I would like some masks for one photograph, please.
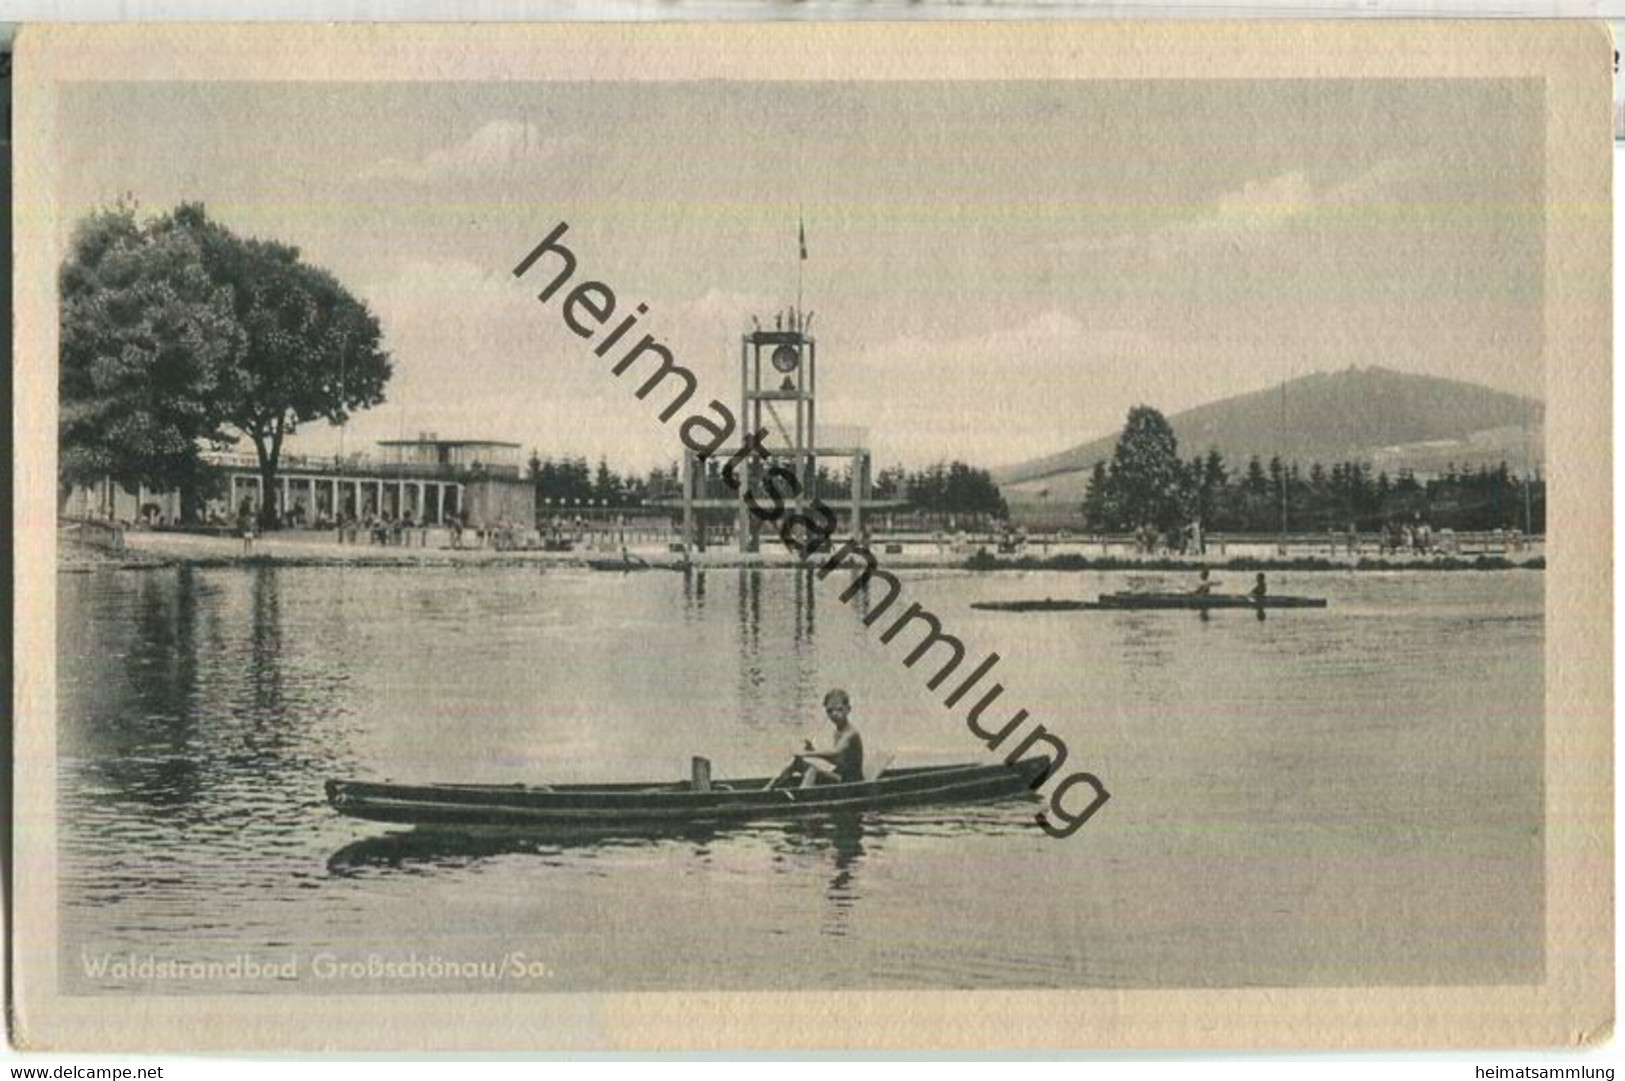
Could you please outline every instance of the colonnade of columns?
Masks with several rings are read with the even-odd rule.
[[[374,516],[397,517],[409,511],[418,523],[443,525],[449,516],[462,511],[463,486],[457,483],[425,480],[286,475],[279,478],[279,511],[286,513],[294,509],[300,496],[305,496],[304,517],[307,522],[320,515],[330,519],[340,515],[355,518]],[[229,506],[234,514],[246,496],[257,506],[261,500],[259,477],[234,473],[228,473]]]

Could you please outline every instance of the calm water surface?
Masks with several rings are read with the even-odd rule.
[[[971,610],[970,602],[1176,585],[1159,574],[908,574],[907,589],[980,655],[1000,652],[1001,707],[1026,707],[1111,789],[1113,800],[1070,840],[1045,837],[1026,802],[572,845],[518,836],[459,841],[339,817],[322,802],[326,777],[483,782],[681,779],[691,754],[709,755],[718,777],[768,775],[805,736],[826,737],[819,700],[829,686],[849,687],[870,749],[908,765],[978,760],[979,744],[907,668],[839,597],[838,577],[821,584],[782,570],[609,575],[573,570],[262,568],[66,574],[59,579],[62,961],[67,991],[383,991],[839,988],[1202,987],[1535,982],[1542,977],[1542,575],[1530,572],[1271,575],[1274,591],[1329,597],[1326,611],[1061,613],[1016,615]],[[276,963],[295,979],[94,974],[101,959]],[[371,961],[429,964],[397,979],[365,971]]]

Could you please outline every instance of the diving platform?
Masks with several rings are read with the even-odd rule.
[[[783,514],[797,513],[815,502],[846,519],[846,531],[862,537],[870,513],[907,506],[907,500],[873,498],[871,453],[862,439],[845,438],[839,427],[825,443],[818,439],[817,390],[817,342],[808,332],[813,317],[797,308],[777,314],[773,329],[758,328],[740,337],[740,443],[718,450],[704,464],[692,450],[684,453],[678,498],[654,504],[682,511],[682,544],[692,552],[698,545],[702,515],[735,514],[738,551],[749,552],[766,529],[758,508],[770,503],[784,507]],[[823,495],[831,486],[819,474],[820,463],[843,462],[846,474],[839,494]],[[722,463],[736,462],[733,473],[742,482],[737,492],[717,474]],[[760,495],[754,516],[743,494],[747,491]],[[774,470],[777,481],[770,490],[763,488]]]

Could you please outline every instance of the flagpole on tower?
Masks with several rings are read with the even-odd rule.
[[[804,266],[807,256],[807,252],[804,219],[804,211],[798,211],[798,233],[799,251],[797,282],[796,324],[799,329],[802,323],[802,313]]]

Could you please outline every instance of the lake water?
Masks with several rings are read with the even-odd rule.
[[[992,613],[970,609],[973,600],[1064,597],[1180,583],[1172,574],[905,573],[908,596],[934,610],[976,657],[996,649],[1005,705],[1028,707],[1112,793],[1111,801],[1071,839],[1050,839],[1032,821],[1041,805],[1025,801],[576,845],[518,836],[459,842],[337,816],[322,801],[326,777],[514,783],[682,779],[694,753],[711,757],[718,778],[771,774],[806,735],[824,741],[823,691],[846,686],[870,749],[911,765],[981,760],[987,753],[910,668],[839,597],[844,579],[750,570],[614,575],[569,569],[267,567],[69,574],[59,577],[61,959],[65,991],[558,991],[799,988],[1168,988],[1538,982],[1542,975],[1543,576],[1537,572],[1274,573],[1271,591],[1329,597],[1328,609],[1269,612]],[[216,963],[215,970],[130,968],[134,961]],[[1244,589],[1247,575],[1219,573],[1220,589]],[[245,975],[242,958],[288,978]]]

